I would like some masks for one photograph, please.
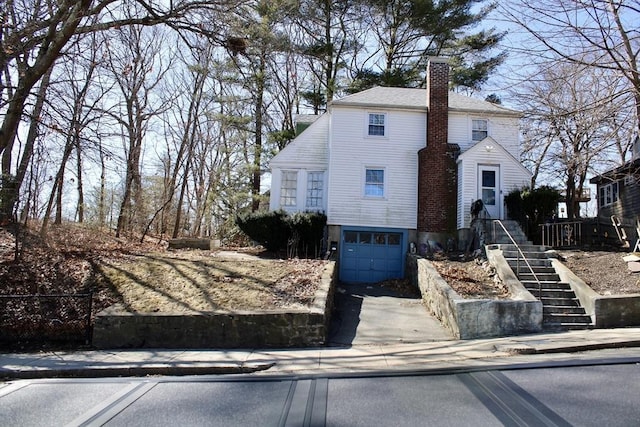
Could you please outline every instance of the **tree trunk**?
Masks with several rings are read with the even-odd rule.
[[[191,162],[191,155],[189,155],[186,163],[185,170],[179,195],[177,205],[176,217],[174,225],[174,229],[172,234],[172,238],[177,238],[179,234],[182,218],[182,205],[184,201],[184,196],[186,192],[187,185],[188,179],[188,172],[190,168]]]
[[[98,205],[98,219],[100,226],[104,226],[106,223],[106,172],[105,157],[101,142],[99,142],[100,172],[101,170],[100,179],[100,185]]]
[[[119,238],[127,225],[128,225],[128,221],[129,215],[128,211],[130,210],[131,186],[131,182],[132,180],[129,172],[127,172],[127,178],[125,184],[124,192],[120,206],[119,214],[117,220],[116,233],[116,237]]]
[[[35,144],[39,133],[40,118],[43,110],[47,91],[49,86],[52,69],[50,69],[43,75],[32,113],[32,117],[24,146],[23,153],[18,166],[13,186],[3,188],[3,195],[0,210],[0,218],[11,218],[15,204],[19,199],[19,192],[25,177],[28,166],[31,161]],[[2,172],[5,177],[10,175],[10,155],[5,157],[5,153],[13,151],[8,147],[3,154],[3,168]],[[9,169],[5,169],[4,159],[8,157],[8,165],[6,165]]]
[[[61,164],[56,175],[47,205],[40,231],[40,235],[44,238],[47,234],[50,217],[54,202],[54,198],[59,194],[58,188],[62,186],[63,182],[64,170],[66,166],[66,163],[71,154],[72,150],[72,145],[68,142],[65,148],[61,162]]]
[[[55,202],[56,209],[54,221],[54,225],[60,225],[62,222],[62,198],[64,185],[64,170],[66,166],[66,158],[62,163],[60,169],[60,176],[56,178],[56,185],[57,189],[56,194],[56,204]]]
[[[255,126],[255,134],[253,166],[253,175],[251,180],[252,196],[252,211],[257,211],[260,206],[261,171],[262,145],[263,110],[263,104],[265,88],[265,79],[266,59],[263,53],[260,58],[258,73],[256,75],[257,82],[256,83]]]
[[[79,141],[76,146],[77,160],[77,188],[78,194],[77,213],[77,217],[78,223],[84,223],[84,200],[83,179],[82,164],[81,147]]]

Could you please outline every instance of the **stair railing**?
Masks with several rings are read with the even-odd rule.
[[[516,248],[517,252],[516,263],[516,275],[519,275],[520,271],[520,256],[521,256],[528,269],[531,273],[538,287],[538,299],[542,300],[541,299],[542,293],[542,284],[526,257],[515,240],[504,225],[501,220],[493,220],[493,239],[495,243],[496,237],[496,226],[499,225]]]

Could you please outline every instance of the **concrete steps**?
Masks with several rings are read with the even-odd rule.
[[[563,330],[588,329],[593,327],[591,317],[587,315],[579,300],[568,283],[561,282],[559,277],[547,256],[545,247],[533,245],[530,241],[524,240],[520,236],[524,234],[516,222],[507,221],[503,223],[518,245],[514,245],[501,227],[497,227],[495,244],[499,244],[505,258],[516,275],[526,289],[543,304],[543,329],[548,330]]]

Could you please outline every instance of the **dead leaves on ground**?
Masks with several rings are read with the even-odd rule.
[[[507,299],[510,295],[508,288],[504,285],[497,275],[494,269],[486,262],[481,262],[480,260],[460,261],[443,259],[432,262],[438,272],[454,291],[464,298],[483,299]]]

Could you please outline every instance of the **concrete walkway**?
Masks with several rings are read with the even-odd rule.
[[[378,344],[420,343],[424,342],[454,340],[452,334],[445,329],[437,319],[429,313],[419,296],[411,296],[400,293],[396,290],[378,285],[362,284],[339,284],[336,289],[334,310],[329,340],[329,346],[342,346]]]
[[[631,348],[624,354],[640,355],[640,328],[623,328],[564,332],[468,341],[453,340],[389,345],[375,344],[305,349],[265,350],[161,350],[48,351],[37,353],[0,353],[0,378],[99,377],[161,375],[229,374],[235,373],[288,374],[370,373],[378,371],[434,370],[457,368],[471,369],[492,367],[510,364],[574,359],[581,356],[575,353],[589,350]],[[615,355],[623,354],[617,349]]]

